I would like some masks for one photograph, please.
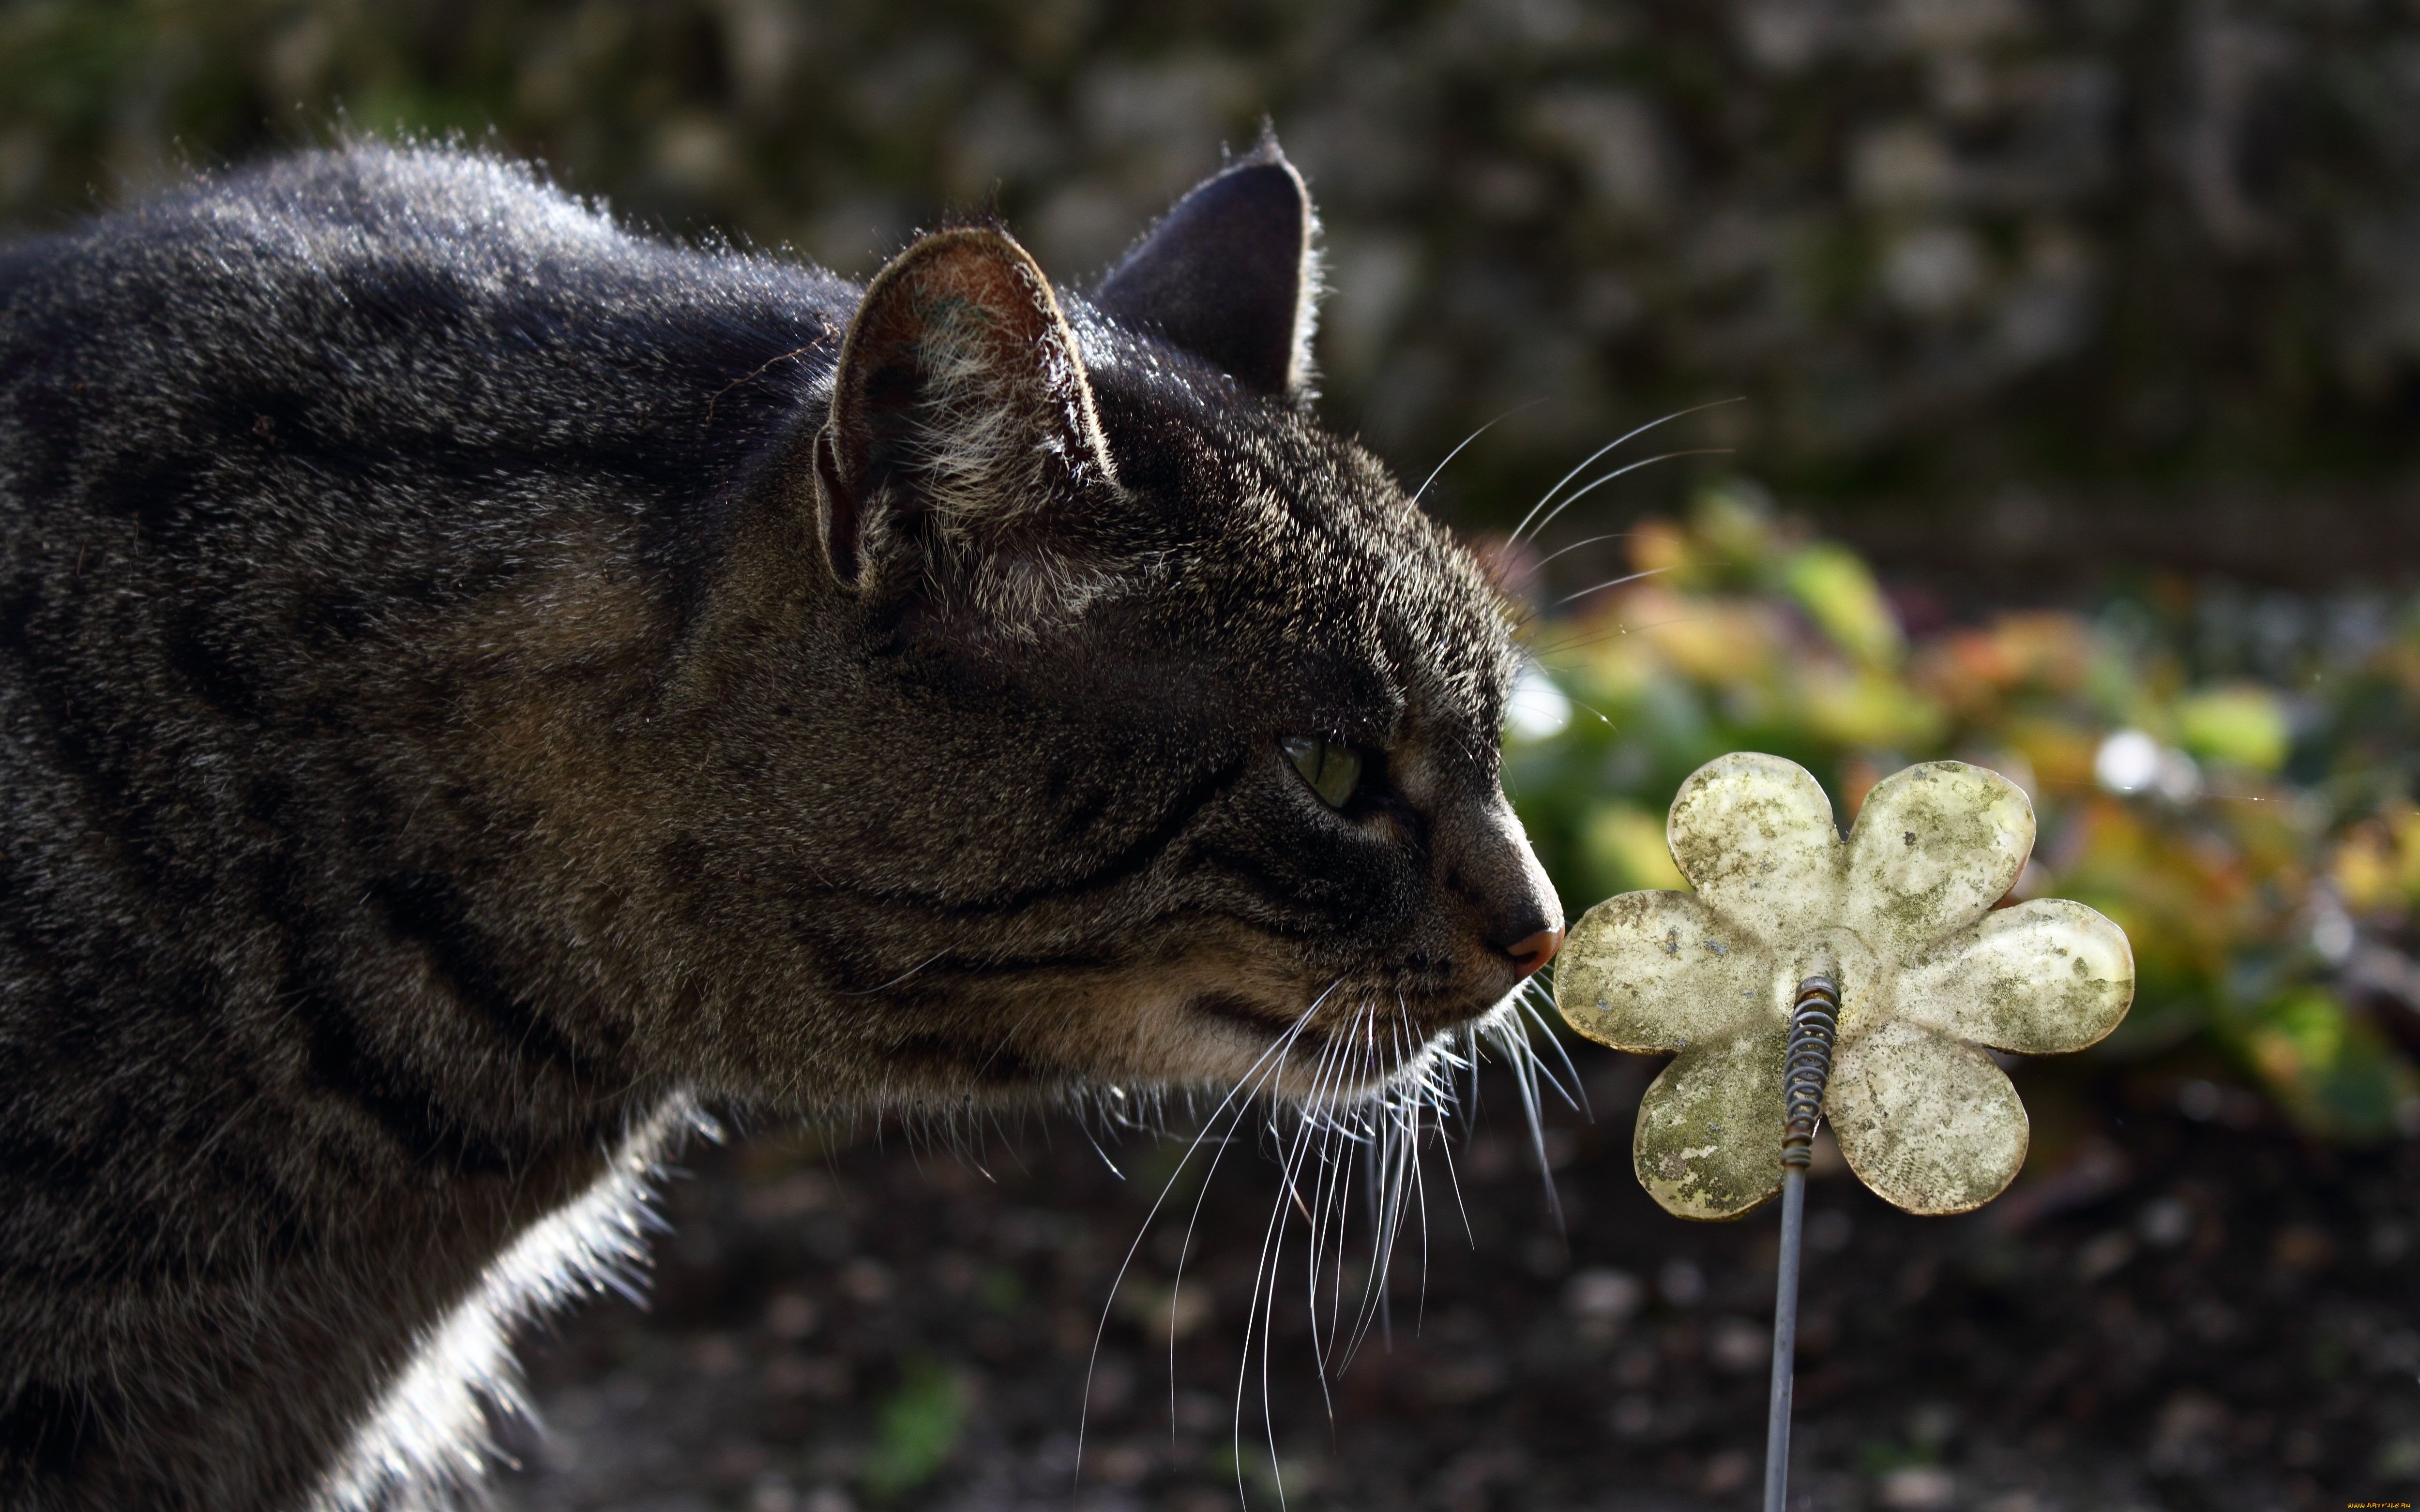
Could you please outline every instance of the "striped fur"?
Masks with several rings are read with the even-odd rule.
[[[1122,315],[1057,293],[1002,232],[980,227],[927,238],[864,290],[791,263],[645,240],[512,163],[435,149],[365,147],[271,162],[0,254],[0,1504],[31,1509],[419,1507],[475,1495],[484,1414],[511,1405],[510,1323],[638,1263],[649,1164],[702,1104],[818,1117],[1065,1098],[1097,1087],[1228,1083],[1319,1000],[1397,1015],[1400,1054],[1350,1071],[1371,1084],[1504,996],[1516,976],[1499,942],[1560,916],[1497,787],[1495,733],[1512,662],[1505,612],[1467,559],[1365,453],[1318,427],[1298,393],[1255,390]],[[1337,814],[1295,778],[1276,742],[1308,731],[1378,752],[1368,795]]]

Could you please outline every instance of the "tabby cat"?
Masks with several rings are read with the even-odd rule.
[[[514,1321],[637,1260],[651,1163],[701,1105],[815,1117],[1067,1098],[1089,1087],[1258,1084],[1299,1096],[1306,1064],[1374,1088],[1500,1003],[1559,943],[1560,909],[1497,785],[1497,727],[1515,661],[1508,609],[1462,550],[1364,450],[1321,428],[1309,403],[1315,219],[1298,176],[1268,141],[1184,197],[1086,300],[1061,294],[1003,230],[973,224],[919,239],[861,288],[789,261],[645,239],[513,162],[438,147],[358,145],[227,174],[0,255],[0,1505],[40,1510],[438,1507],[476,1495],[484,1412],[511,1392]]]

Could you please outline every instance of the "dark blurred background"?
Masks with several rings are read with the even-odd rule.
[[[2010,1195],[1969,1218],[1909,1220],[1818,1162],[1793,1503],[1834,1512],[2304,1512],[2420,1489],[2420,819],[2411,732],[2420,727],[2420,4],[2410,0],[1698,0],[1694,3],[984,0],[0,1],[0,235],[34,234],[192,174],[351,134],[412,134],[541,158],[561,182],[665,235],[781,247],[861,278],[922,225],[993,202],[1056,277],[1081,285],[1266,117],[1311,180],[1327,222],[1324,409],[1412,479],[1499,415],[1439,482],[1439,508],[1474,535],[1503,530],[1588,451],[1657,414],[1740,397],[1667,428],[1676,446],[1735,449],[1635,474],[1560,523],[1549,547],[1687,513],[1560,558],[1537,601],[1638,563],[1665,576],[1540,633],[1549,718],[1514,733],[1516,795],[1575,910],[1614,887],[1666,884],[1661,812],[1680,772],[1739,744],[1797,754],[1850,809],[1876,777],[1913,758],[1958,753],[2022,775],[2043,816],[2044,885],[2120,917],[2146,972],[2129,1046],[2014,1070],[2034,1119],[2034,1154]],[[503,1504],[530,1512],[1274,1507],[1459,1512],[1652,1512],[1754,1504],[1773,1258],[1771,1217],[1701,1229],[1652,1210],[1629,1175],[1630,1113],[1652,1065],[1573,1043],[1590,1113],[1551,1101],[1533,1146],[1499,1070],[1450,1171],[1432,1158],[1427,1232],[1406,1242],[1391,1289],[1396,1338],[1322,1386],[1295,1249],[1254,1362],[1259,1244],[1284,1200],[1248,1129],[1207,1195],[1194,1241],[1163,1217],[1117,1275],[1163,1181],[1179,1211],[1202,1195],[1182,1141],[1051,1118],[949,1147],[778,1132],[690,1153],[696,1179],[673,1181],[651,1310],[599,1301],[528,1350],[549,1432],[515,1429]]]
[[[1586,449],[1653,413],[1740,394],[1690,435],[1739,447],[1742,464],[1894,572],[2017,598],[2093,579],[2116,558],[2302,585],[2406,573],[2419,540],[2410,430],[2420,410],[2420,13],[2406,0],[1747,0],[1606,4],[1563,0],[903,3],[899,0],[591,0],[587,3],[16,0],[0,10],[0,223],[36,230],[200,168],[349,131],[449,133],[544,159],[565,183],[664,231],[788,247],[855,277],[949,210],[996,202],[1057,277],[1089,279],[1160,208],[1272,117],[1326,212],[1333,289],[1321,347],[1330,414],[1408,471],[1425,469],[1481,421],[1533,400],[1469,451],[1450,476],[1445,506],[1463,522],[1505,521]]]

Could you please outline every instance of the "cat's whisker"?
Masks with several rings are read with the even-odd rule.
[[[1638,436],[1675,420],[1714,409],[1744,401],[1745,396],[1742,395],[1705,404],[1672,412],[1637,427],[1593,452],[1558,481],[1531,508],[1512,533],[1510,539],[1515,542],[1521,541],[1539,511],[1545,508],[1570,483],[1600,459]]]
[[[1352,1336],[1340,1369],[1348,1368],[1370,1327],[1373,1310],[1384,1317],[1392,1254],[1400,1231],[1406,1188],[1416,1176],[1420,1105],[1434,1086],[1425,1071],[1416,1080],[1389,1092],[1388,1099],[1377,1106],[1374,1137],[1369,1147],[1373,1197],[1371,1270]],[[1398,1066],[1404,1064],[1404,1015],[1399,996],[1397,1016],[1389,1026]]]
[[[1600,592],[1661,574],[1669,569],[1654,568],[1635,572],[1606,580],[1557,599],[1550,608],[1558,609]]]
[[[1350,1109],[1340,1105],[1328,1127],[1323,1130],[1315,1149],[1316,1172],[1311,1211],[1304,1214],[1311,1231],[1307,1257],[1306,1305],[1313,1359],[1326,1393],[1327,1352],[1321,1330],[1319,1288],[1326,1261],[1327,1235],[1336,1211],[1334,1185],[1336,1153],[1341,1145],[1349,1142]],[[1357,1083],[1360,1071],[1357,1056],[1357,1041],[1352,1032],[1367,1011],[1366,1003],[1357,1009],[1338,1038],[1339,1088]]]
[[[1193,1240],[1210,1188],[1226,1150],[1233,1145],[1234,1132],[1250,1104],[1247,1103],[1238,1103],[1235,1113],[1230,1118],[1228,1131],[1218,1143],[1188,1218],[1171,1289],[1168,1357],[1171,1436],[1176,1430],[1176,1308],[1184,1279],[1184,1264],[1193,1246]],[[1140,1233],[1136,1242],[1139,1246],[1141,1237]],[[1171,1173],[1171,1185],[1175,1178],[1175,1173]],[[1145,1231],[1150,1220],[1146,1217]]]
[[[1366,1321],[1378,1287],[1383,1284],[1381,1247],[1387,1234],[1391,1194],[1386,1183],[1382,1155],[1388,1148],[1388,1137],[1382,1133],[1381,1137],[1361,1148],[1362,1182],[1370,1195],[1372,1252],[1365,1275],[1361,1298],[1357,1305],[1353,1330],[1339,1366],[1340,1370],[1349,1369],[1366,1329]]]
[[[1280,1508],[1286,1504],[1278,1458],[1270,1377],[1276,1298],[1291,1198],[1300,1201],[1294,1185],[1315,1125],[1311,1118],[1298,1119],[1291,1137],[1280,1130],[1274,1114],[1265,1126],[1280,1143],[1280,1188],[1256,1267],[1252,1298],[1248,1305],[1246,1339],[1235,1396],[1234,1449],[1241,1490],[1242,1459],[1240,1441],[1241,1414],[1252,1360],[1251,1333],[1257,1319],[1260,1335],[1260,1381],[1264,1433]],[[1324,1044],[1304,1103],[1316,1110],[1335,1057],[1336,1041],[1332,1037]]]
[[[1376,1079],[1377,1090],[1364,1097],[1356,1109],[1353,1136],[1335,1153],[1333,1181],[1337,1196],[1337,1216],[1334,1230],[1334,1260],[1330,1300],[1329,1350],[1331,1356],[1342,1327],[1342,1292],[1349,1242],[1349,1225],[1353,1183],[1345,1163],[1357,1153],[1368,1150],[1376,1142],[1371,1111],[1385,1107],[1388,1083]],[[1365,998],[1357,1019],[1355,1043],[1360,1061],[1360,1078],[1381,1078],[1384,1065],[1374,1041],[1375,1015],[1371,1002]],[[1374,1206],[1377,1194],[1371,1190],[1367,1199]]]
[[[1304,1207],[1303,1213],[1308,1230],[1306,1249],[1306,1313],[1313,1361],[1329,1417],[1333,1421],[1333,1405],[1327,1396],[1327,1337],[1322,1336],[1319,1290],[1325,1263],[1328,1223],[1333,1211],[1333,1158],[1340,1140],[1342,1125],[1333,1123],[1321,1131],[1311,1152],[1317,1163],[1317,1177],[1314,1186],[1314,1204]]]
[[[1303,1204],[1293,1177],[1287,1179],[1306,1223],[1307,1304],[1312,1351],[1327,1415],[1334,1422],[1334,1402],[1328,1387],[1328,1363],[1334,1333],[1324,1341],[1319,1331],[1318,1296],[1321,1271],[1326,1253],[1330,1213],[1341,1223],[1344,1215],[1338,1206],[1339,1148],[1357,1140],[1368,1095],[1353,1090],[1358,1084],[1354,1028],[1366,1018],[1370,1009],[1366,1000],[1332,1042],[1333,1056],[1317,1094],[1297,1163],[1315,1157],[1321,1168],[1313,1204]],[[1267,1357],[1264,1356],[1264,1399],[1267,1404]],[[1342,1236],[1340,1229],[1338,1257],[1341,1272]],[[1273,1438],[1270,1444],[1273,1462],[1277,1452]]]
[[[1342,1126],[1342,1088],[1348,1071],[1349,1035],[1341,1035],[1331,1039],[1311,1120],[1306,1122],[1298,1138],[1295,1170],[1286,1173],[1285,1186],[1306,1224],[1307,1306],[1314,1362],[1321,1360],[1317,1310],[1317,1296],[1324,1228],[1322,1221],[1301,1198],[1295,1174],[1303,1164],[1316,1154],[1323,1165]],[[1332,1423],[1335,1414],[1326,1370],[1317,1371],[1324,1403]],[[1268,1357],[1264,1351],[1263,1392],[1266,1411]],[[1274,1461],[1277,1447],[1272,1437],[1270,1450]],[[1271,1304],[1273,1308],[1275,1285],[1273,1279]]]
[[[1358,1024],[1357,1043],[1362,1062],[1376,1088],[1357,1107],[1353,1137],[1374,1245],[1383,1234],[1385,1193],[1376,1176],[1373,1163],[1387,1145],[1389,1112],[1398,1094],[1401,1061],[1389,1062],[1377,1039],[1377,1014],[1373,1003],[1365,999]],[[1349,1365],[1351,1351],[1342,1309],[1342,1292],[1351,1236],[1341,1211],[1334,1241],[1335,1269],[1330,1297],[1329,1353],[1339,1373]],[[1344,1170],[1344,1152],[1340,1152],[1336,1178],[1345,1202],[1349,1204],[1352,1181]],[[1363,1283],[1364,1300],[1376,1268],[1375,1257]]]
[[[1543,1002],[1551,1009],[1552,997],[1548,985],[1533,976],[1526,980],[1513,1000],[1533,1025],[1538,1037],[1543,1037],[1555,1053],[1572,1080],[1568,1090],[1549,1072],[1548,1079],[1568,1105],[1587,1119],[1593,1117],[1582,1080],[1551,1020],[1538,1005]]]
[[[1476,1250],[1475,1229],[1470,1221],[1466,1205],[1459,1185],[1458,1175],[1452,1158],[1450,1144],[1441,1142],[1439,1147],[1449,1179],[1450,1187],[1464,1226],[1467,1243]]]
[[[1544,657],[1558,655],[1618,636],[1658,628],[1669,625],[1689,623],[1706,618],[1703,614],[1677,614],[1659,619],[1634,623],[1624,622],[1542,647],[1532,648],[1529,655],[1543,663]]]
[[[1644,625],[1618,625],[1595,632],[1572,637],[1534,650],[1532,654],[1542,666],[1550,665],[1545,658],[1563,656],[1590,646],[1622,636]],[[1603,717],[1602,711],[1593,711]]]
[[[1391,1273],[1393,1250],[1401,1230],[1407,1187],[1416,1178],[1419,1158],[1419,1107],[1416,1095],[1389,1103],[1381,1124],[1382,1169],[1388,1191],[1388,1216],[1373,1234],[1373,1289],[1382,1308]],[[1389,1021],[1388,1031],[1395,1057],[1400,1063],[1410,1055],[1406,1017],[1399,995],[1397,1014]],[[1367,1332],[1367,1305],[1361,1328]]]
[[[1565,696],[1574,706],[1595,717],[1609,730],[1618,731],[1621,728],[1599,708],[1584,700],[1572,698],[1567,692]]]
[[[1271,1215],[1255,1265],[1252,1291],[1247,1306],[1244,1342],[1233,1401],[1231,1445],[1235,1461],[1239,1497],[1244,1493],[1241,1426],[1253,1353],[1253,1335],[1259,1332],[1264,1364],[1263,1390],[1266,1418],[1266,1360],[1273,1319],[1277,1257],[1280,1252],[1287,1211],[1286,1195],[1292,1184],[1292,1153],[1286,1135],[1278,1128],[1276,1109],[1263,1123],[1264,1133],[1276,1137],[1280,1153],[1280,1194],[1273,1202]],[[1332,1040],[1323,1048],[1311,1080],[1314,1088],[1333,1046]],[[1274,1462],[1274,1421],[1267,1425]]]
[[[1164,1183],[1112,1278],[1088,1361],[1072,1476],[1079,1477],[1092,1383],[1115,1296],[1157,1214],[1183,1172],[1229,1105],[1236,1110],[1229,1121],[1231,1134],[1264,1082],[1273,1081],[1295,1041],[1343,979],[1340,977],[1317,995],[1298,1018],[1244,1071],[1199,1132]],[[1171,1299],[1171,1424],[1174,1412],[1173,1359],[1173,1303]],[[1223,1152],[1223,1139],[1204,1180],[1203,1196]],[[1188,1225],[1186,1245],[1189,1249],[1193,1228]],[[1198,1219],[1201,1205],[1198,1199],[1194,1215]]]
[[[1637,532],[1616,532],[1590,536],[1569,544],[1540,558],[1533,565],[1535,569],[1541,569],[1565,554],[1590,546],[1610,541],[1629,538]]]
[[[1526,1023],[1515,1011],[1491,1019],[1486,1031],[1505,1052],[1531,1148],[1544,1187],[1547,1205],[1559,1231],[1565,1229],[1564,1216],[1544,1142],[1538,1083],[1539,1063],[1529,1041]]]
[[[1533,399],[1501,412],[1472,431],[1439,461],[1411,497],[1411,501],[1417,505],[1449,464],[1465,449],[1497,424],[1515,414],[1543,403],[1544,399]]]
[[[1528,539],[1534,540],[1565,510],[1596,490],[1638,470],[1666,461],[1696,455],[1731,455],[1733,448],[1699,448],[1674,451],[1652,456],[1616,468],[1593,479],[1559,501],[1538,520]]]
[[[1125,1179],[1125,1174],[1093,1134],[1085,1120],[1078,1119],[1077,1122],[1078,1127],[1084,1134],[1088,1144],[1115,1179],[1123,1182]]]
[[[1303,1225],[1302,1270],[1310,1348],[1325,1410],[1333,1423],[1337,1408],[1330,1382],[1349,1368],[1373,1333],[1391,1343],[1391,1275],[1407,1222],[1419,1226],[1420,1312],[1424,1314],[1430,1254],[1423,1142],[1477,1098],[1475,1079],[1466,1093],[1459,1083],[1475,1075],[1482,1043],[1505,1056],[1557,1222],[1562,1221],[1545,1154],[1542,1115],[1546,1089],[1579,1107],[1576,1071],[1558,1041],[1550,1067],[1533,1042],[1544,1026],[1532,998],[1544,989],[1534,978],[1509,994],[1492,1015],[1425,1042],[1402,995],[1385,1013],[1365,997],[1322,1038],[1307,1067],[1294,1057],[1311,1019],[1336,996],[1338,980],[1229,1089],[1188,1145],[1122,1263],[1112,1296],[1180,1176],[1203,1144],[1217,1143],[1178,1248],[1167,1345],[1171,1433],[1177,1412],[1175,1303],[1218,1163],[1257,1098],[1277,1098],[1262,1120],[1263,1136],[1275,1139],[1276,1180],[1248,1301],[1230,1424],[1239,1498],[1249,1499],[1241,1434],[1249,1395],[1257,1390],[1269,1487],[1286,1502],[1275,1427],[1275,1317],[1295,1218]],[[1368,1261],[1350,1317],[1343,1306],[1355,1220],[1354,1179],[1367,1190]],[[1450,1144],[1439,1149],[1468,1242],[1476,1233]],[[1113,1119],[1132,1117],[1124,1105],[1106,1105]]]
[[[1408,1149],[1405,1157],[1418,1204],[1420,1239],[1419,1286],[1417,1297],[1415,1318],[1415,1335],[1424,1324],[1426,1288],[1430,1266],[1431,1230],[1427,1210],[1424,1168],[1418,1159],[1417,1143],[1419,1133],[1416,1124],[1406,1131]],[[1440,1153],[1446,1161],[1450,1182],[1452,1170],[1450,1144],[1440,1139]],[[1406,1011],[1403,1018],[1403,1033],[1412,1033]]]
[[[1389,1166],[1394,1147],[1392,1134],[1392,1102],[1377,1104],[1372,1136],[1361,1148],[1362,1180],[1369,1193],[1371,1232],[1369,1266],[1350,1338],[1346,1339],[1339,1370],[1347,1368],[1363,1332],[1375,1288],[1382,1285],[1393,1195]]]

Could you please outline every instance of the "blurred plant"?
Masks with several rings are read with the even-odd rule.
[[[965,1384],[956,1375],[925,1362],[909,1367],[900,1388],[884,1402],[878,1415],[875,1440],[861,1470],[862,1486],[877,1502],[893,1500],[932,1479],[955,1448],[963,1428],[966,1410]]]
[[[2420,1082],[2391,1031],[2420,1026],[2420,969],[2406,953],[2420,918],[2420,818],[2407,756],[2420,705],[2420,607],[2370,619],[2370,634],[2318,640],[2256,670],[2224,648],[2242,641],[2217,599],[2171,583],[2088,616],[2029,610],[1910,640],[1874,577],[1853,552],[1778,519],[1754,485],[1735,480],[1701,491],[1685,522],[1644,521],[1630,537],[1638,580],[1593,596],[1586,612],[1536,628],[1533,677],[1548,678],[1576,712],[1559,729],[1519,724],[1508,734],[1508,788],[1574,909],[1620,891],[1683,887],[1664,842],[1662,815],[1677,785],[1702,763],[1728,750],[1764,750],[1807,765],[1834,795],[1844,828],[1879,779],[1914,761],[1952,756],[2002,772],[2035,801],[2040,841],[2012,897],[2072,897],[2116,918],[2133,939],[2141,983],[2134,1015],[2098,1055],[2138,1057],[2193,1041],[2226,1053],[2306,1133],[2353,1143],[2420,1130]]]

